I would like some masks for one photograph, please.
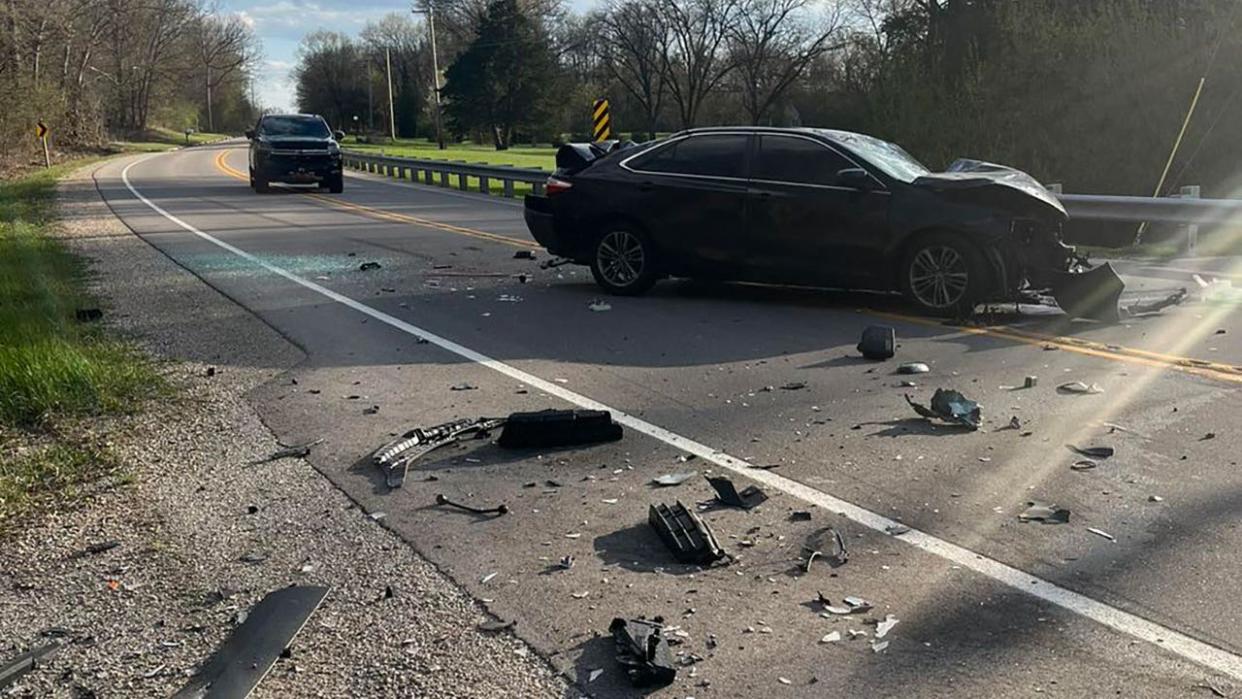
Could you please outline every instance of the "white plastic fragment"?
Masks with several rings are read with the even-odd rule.
[[[875,634],[876,638],[882,638],[887,635],[888,632],[899,623],[899,619],[890,614],[877,624]]]
[[[841,635],[839,631],[832,631],[821,638],[820,641],[822,643],[835,643],[841,641]]]

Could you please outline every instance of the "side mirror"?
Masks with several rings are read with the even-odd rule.
[[[346,136],[345,132],[341,130],[335,130],[333,133],[335,139],[339,142],[343,141]]]
[[[874,182],[868,172],[861,168],[847,168],[838,171],[837,176],[838,182],[843,186],[849,187],[865,191],[868,191],[874,188]]]
[[[244,132],[245,137],[249,140],[253,140],[255,136],[255,129],[246,129]]]

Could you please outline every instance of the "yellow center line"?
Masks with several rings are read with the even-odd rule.
[[[983,327],[951,326],[967,334],[993,337],[1039,347],[1047,345],[1078,354],[1109,360],[1162,369],[1172,369],[1196,376],[1235,383],[1242,383],[1242,369],[1232,365],[1161,353],[1135,348],[1061,336],[1044,335],[1007,326],[989,326]],[[425,226],[520,247],[538,248],[536,244],[475,230],[341,201],[309,192],[311,197],[335,207],[385,220]],[[868,313],[880,317],[931,327],[944,328],[944,323],[933,319],[868,309]],[[225,161],[226,150],[221,152],[216,159],[216,166],[225,173],[242,180],[248,179],[247,175],[229,166]]]
[[[536,249],[541,247],[536,243],[460,226],[344,201],[313,192],[303,192],[307,196],[332,207],[391,222],[405,223],[427,227],[521,248]],[[249,175],[234,168],[226,162],[227,150],[223,150],[215,157],[215,166],[223,173],[238,180],[249,181]]]
[[[972,326],[950,326],[970,335],[995,337],[1033,346],[1054,346],[1062,350],[1093,357],[1162,369],[1171,369],[1206,378],[1242,384],[1242,370],[1235,366],[1173,355],[1164,354],[1133,348],[1059,336],[1044,335],[1004,326],[973,327]],[[868,310],[871,314],[891,319],[932,327],[945,328],[945,323],[931,319],[889,312]]]

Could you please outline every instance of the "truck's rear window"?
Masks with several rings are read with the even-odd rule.
[[[260,132],[265,135],[280,136],[297,136],[319,138],[325,138],[329,136],[328,126],[320,119],[316,118],[292,117],[265,117],[260,123]]]

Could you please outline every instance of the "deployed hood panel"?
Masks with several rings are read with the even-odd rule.
[[[944,172],[925,175],[916,178],[912,184],[941,194],[953,200],[988,206],[997,206],[1018,214],[1045,216],[1052,217],[1061,222],[1068,220],[1068,214],[1058,199],[1037,181],[1025,172],[997,164],[968,159],[959,159],[950,165]]]

